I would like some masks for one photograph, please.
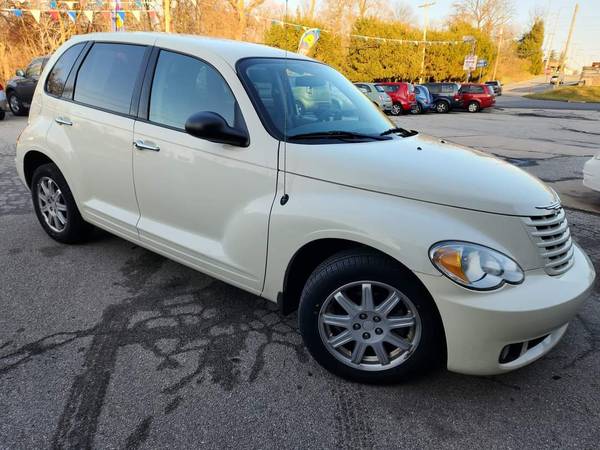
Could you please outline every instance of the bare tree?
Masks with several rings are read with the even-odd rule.
[[[392,16],[394,20],[405,23],[415,23],[416,19],[415,13],[413,8],[410,4],[403,0],[397,0],[392,3],[391,7],[392,9]]]
[[[453,5],[455,10],[454,17],[469,22],[479,30],[483,30],[494,31],[509,22],[514,13],[514,6],[512,0],[457,0]]]
[[[300,9],[304,17],[312,19],[314,17],[316,10],[316,0],[304,0],[300,2]]]
[[[265,0],[228,0],[230,5],[238,16],[238,25],[234,35],[235,39],[240,40],[243,38],[244,34],[248,21],[248,15],[265,2]]]

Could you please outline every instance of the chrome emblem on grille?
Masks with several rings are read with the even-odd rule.
[[[536,209],[557,210],[561,208],[561,204],[560,201],[556,201],[546,206],[537,206]]]

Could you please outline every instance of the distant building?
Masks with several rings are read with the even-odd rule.
[[[591,66],[584,66],[581,73],[581,77],[579,83],[588,86],[600,86],[600,62],[593,62]]]

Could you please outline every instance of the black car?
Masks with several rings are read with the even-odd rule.
[[[434,105],[433,109],[440,113],[448,113],[451,109],[463,107],[462,106],[460,91],[460,84],[452,82],[442,82],[440,83],[426,83],[424,84],[428,89],[432,97],[433,105]]]
[[[486,81],[485,84],[492,87],[496,96],[501,96],[502,94],[502,86],[500,81],[496,80],[492,80],[490,81]]]
[[[6,95],[9,107],[13,114],[18,116],[27,114],[39,78],[49,58],[50,57],[39,57],[32,60],[25,71],[18,69],[15,77],[9,80],[6,86]]]

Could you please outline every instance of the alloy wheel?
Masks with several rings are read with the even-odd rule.
[[[38,205],[45,222],[51,230],[60,233],[66,228],[68,221],[68,212],[66,202],[61,190],[54,180],[49,177],[42,177],[39,182],[37,188]]]
[[[401,105],[397,104],[395,104],[392,106],[391,113],[394,115],[399,115],[402,113],[402,109]]]
[[[20,103],[16,95],[12,94],[9,99],[9,102],[10,108],[13,113],[14,114],[18,114],[20,111]]]
[[[403,363],[412,355],[418,346],[421,334],[421,321],[416,307],[406,296],[397,289],[387,284],[374,281],[358,281],[343,286],[334,291],[326,300],[321,307],[318,318],[318,326],[321,339],[328,351],[339,361],[348,366],[362,370],[371,371],[387,370]]]

